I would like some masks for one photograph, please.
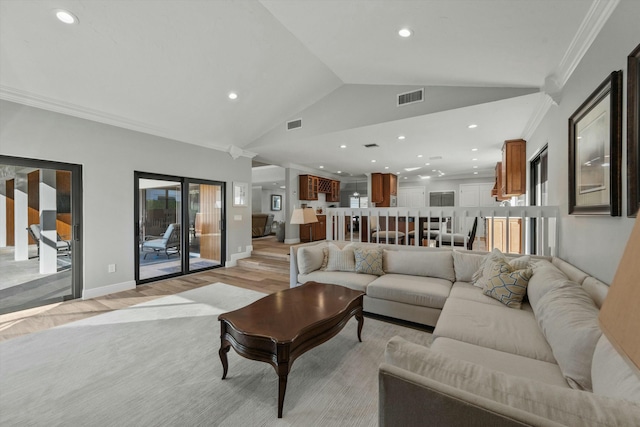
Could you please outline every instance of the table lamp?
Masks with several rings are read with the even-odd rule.
[[[306,208],[294,208],[294,210],[291,217],[290,224],[295,225],[301,225],[319,222],[313,209],[309,207]],[[310,233],[310,241],[313,241],[313,237],[312,233],[313,228],[311,226]]]

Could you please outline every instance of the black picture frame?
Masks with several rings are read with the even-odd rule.
[[[271,210],[274,211],[281,211],[282,209],[282,196],[280,195],[271,195]]]
[[[622,139],[622,71],[613,71],[569,118],[569,158],[568,162],[569,182],[569,215],[598,215],[621,216],[621,161]]]
[[[636,217],[640,209],[640,44],[628,55],[627,74],[627,191],[627,217]]]

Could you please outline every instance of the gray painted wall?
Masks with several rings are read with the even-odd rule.
[[[83,168],[84,224],[84,289],[91,290],[113,285],[120,285],[134,280],[134,171],[140,171],[226,182],[227,232],[227,262],[240,246],[243,253],[251,243],[251,207],[232,207],[231,190],[233,181],[251,182],[251,159],[242,157],[234,160],[226,153],[82,119],[0,100],[0,154],[81,164]],[[117,264],[116,273],[107,273],[107,264]],[[241,216],[241,220],[233,219],[237,215]]]
[[[547,143],[549,147],[549,204],[561,206],[559,255],[570,263],[608,283],[612,281],[633,225],[633,219],[626,217],[627,190],[626,147],[626,100],[627,56],[640,42],[637,17],[640,16],[640,1],[622,1],[618,6],[564,87],[559,105],[552,107],[527,144],[527,155],[530,160],[537,151]],[[568,119],[610,73],[616,70],[623,70],[624,84],[622,170],[623,217],[597,217],[568,215]]]

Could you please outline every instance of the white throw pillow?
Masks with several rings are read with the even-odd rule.
[[[455,282],[455,273],[451,251],[447,250],[422,250],[418,251],[398,250],[384,250],[383,258],[384,272],[388,273],[439,278]]]
[[[454,250],[452,253],[453,257],[456,281],[463,282],[471,282],[475,272],[479,270],[482,264],[485,259],[485,255],[467,253],[463,251]]]
[[[330,246],[323,249],[327,257],[327,262],[326,271],[336,271],[355,272],[355,262],[354,247],[346,247],[341,250],[334,246]]]
[[[537,305],[533,309],[537,322],[552,350],[554,356],[565,378],[571,387],[575,389],[592,391],[591,373],[591,365],[597,343],[602,333],[599,327],[598,320],[599,311],[591,298],[581,286],[569,281],[570,285],[551,289],[540,298]]]
[[[298,269],[300,274],[308,274],[321,268],[323,262],[324,256],[323,250],[326,246],[326,244],[319,244],[317,245],[301,247],[297,251]]]

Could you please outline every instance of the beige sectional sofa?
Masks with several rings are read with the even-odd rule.
[[[326,247],[330,244],[334,254],[347,246],[346,242],[322,242],[291,247],[291,286],[310,281],[331,283],[365,291],[364,311],[428,325],[435,326],[431,347],[425,347],[395,337],[388,344],[384,362],[380,367],[380,425],[465,425],[515,425],[640,426],[640,376],[623,360],[600,330],[597,316],[608,289],[605,284],[558,258],[533,257],[524,260],[533,270],[527,289],[527,297],[519,310],[483,294],[481,288],[470,283],[475,273],[480,269],[487,254],[479,252],[391,245],[355,244],[364,248],[378,247],[383,251],[383,275],[375,275],[333,270],[349,270],[349,265],[327,265],[321,270]]]

